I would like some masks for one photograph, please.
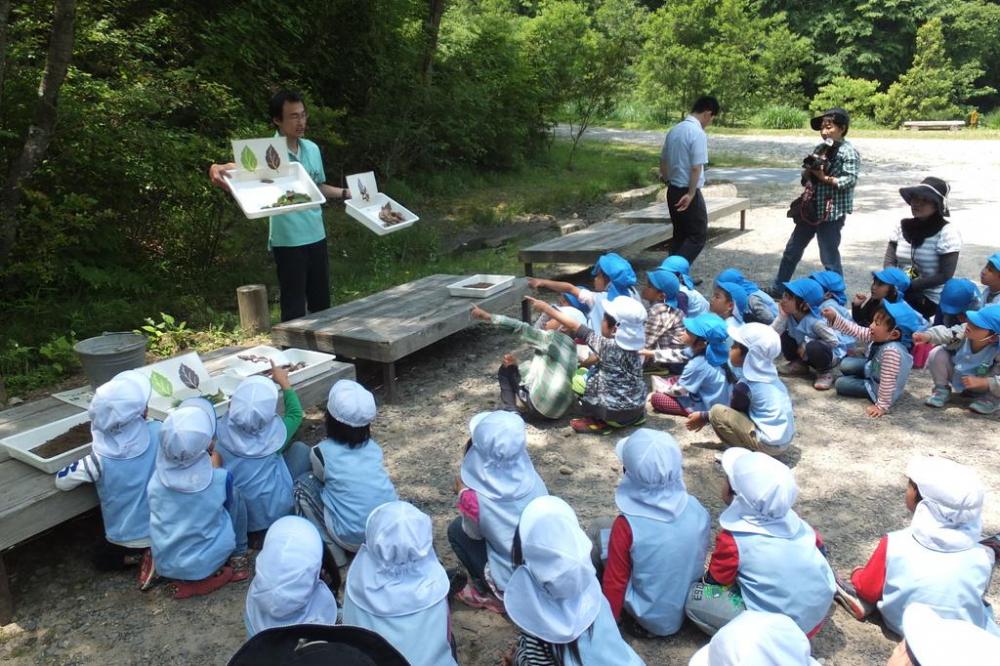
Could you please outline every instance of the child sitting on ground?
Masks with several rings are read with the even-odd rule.
[[[842,376],[836,380],[835,387],[838,395],[867,398],[874,403],[866,408],[868,417],[877,418],[887,414],[892,406],[901,396],[913,365],[913,334],[925,326],[925,319],[903,300],[893,302],[885,299],[869,327],[863,328],[855,323],[844,319],[835,308],[823,308],[822,315],[834,328],[868,344],[866,358],[846,358],[841,361]]]
[[[819,316],[820,307],[824,300],[823,289],[817,281],[806,277],[784,283],[784,292],[779,304],[780,314],[771,325],[781,336],[782,353],[787,362],[778,372],[783,375],[803,375],[812,370],[818,373],[813,386],[818,390],[829,390],[833,384],[833,369],[846,354],[847,348],[838,333]]]
[[[329,391],[325,415],[326,437],[313,448],[311,455],[313,472],[296,480],[294,490],[297,513],[311,521],[318,529],[326,547],[338,566],[343,567],[348,563],[348,553],[356,553],[364,541],[366,520],[375,507],[398,498],[384,465],[382,449],[371,436],[371,424],[376,415],[376,404],[372,394],[355,381],[344,379],[335,383]]]
[[[645,348],[657,352],[654,358],[642,357],[647,366],[654,364],[664,367],[672,373],[676,374],[680,373],[688,359],[684,337],[684,309],[681,300],[687,300],[679,291],[679,281],[675,275],[662,269],[656,269],[647,274],[647,283],[642,292],[642,298],[650,304],[645,327]]]
[[[582,433],[607,434],[614,429],[642,423],[645,418],[645,384],[642,373],[642,358],[639,353],[645,340],[645,323],[647,315],[645,308],[639,301],[627,296],[619,296],[605,303],[600,332],[579,324],[569,315],[559,311],[543,301],[526,297],[533,307],[555,319],[575,337],[584,339],[600,360],[586,386],[580,402],[586,417],[571,420],[570,424],[574,431]]]
[[[755,322],[770,325],[778,314],[778,306],[771,296],[764,291],[755,283],[747,278],[736,268],[727,268],[718,275],[717,282],[728,282],[739,284],[747,295],[747,306],[743,313],[743,320],[748,323]]]
[[[785,614],[748,610],[741,613],[716,633],[708,644],[696,652],[687,666],[819,666],[819,662],[811,658],[811,646],[809,640],[799,627]]]
[[[894,266],[877,271],[872,271],[872,282],[870,294],[856,293],[852,301],[851,313],[853,320],[858,326],[865,327],[870,326],[883,301],[898,302],[902,299],[910,284],[910,278],[904,271]]]
[[[521,632],[516,645],[504,658],[504,664],[530,664],[540,666],[587,666],[594,665],[641,666],[645,663],[623,639],[613,617],[609,604],[602,594],[591,560],[591,544],[579,525],[576,515],[567,503],[555,496],[535,498],[524,510],[516,530],[512,557],[516,567],[504,598],[504,606],[510,619]]]
[[[728,359],[727,332],[725,322],[716,314],[706,313],[696,317],[684,319],[685,333],[685,343],[694,355],[686,364],[680,377],[665,378],[653,377],[653,391],[650,396],[650,403],[655,412],[686,417],[694,411],[708,411],[715,404],[724,404],[729,402],[732,377],[726,364]],[[642,355],[656,356],[652,350],[643,350]]]
[[[303,410],[295,393],[291,388],[286,369],[274,366],[272,361],[272,378],[253,376],[244,379],[233,393],[227,414],[220,419],[217,446],[223,458],[224,465],[246,502],[251,541],[262,541],[262,533],[276,520],[293,512],[293,475],[281,450],[295,451],[290,458],[308,460],[309,446],[302,442],[292,442],[302,420]],[[277,414],[279,386],[284,397],[285,413],[284,418]],[[308,473],[307,468],[298,472]]]
[[[987,664],[992,662],[1000,652],[1000,637],[977,627],[969,622],[948,617],[931,606],[916,602],[908,605],[903,613],[902,626],[904,640],[898,643],[885,666],[954,666],[958,664]]]
[[[690,263],[685,257],[678,255],[670,255],[658,267],[674,274],[680,282],[680,291],[686,299],[685,313],[686,317],[694,317],[709,311],[709,304],[707,299],[695,289],[695,285],[689,274]]]
[[[578,298],[568,291],[559,293],[556,303],[557,307],[570,307],[579,310],[585,317],[589,316],[590,307],[581,302]],[[540,314],[532,325],[535,329],[545,330],[547,324],[549,320],[548,315]],[[584,285],[575,285],[577,290],[587,289]]]
[[[153,559],[159,574],[174,580],[173,595],[175,599],[207,594],[233,581],[245,580],[250,574],[247,554],[246,507],[214,446],[217,424],[215,407],[205,398],[193,398],[184,401],[163,423],[154,473],[147,485],[150,514],[150,531]]]
[[[88,410],[91,425],[92,453],[58,472],[54,483],[59,490],[69,491],[84,483],[94,483],[100,501],[106,541],[94,559],[98,570],[117,570],[129,565],[140,564],[138,582],[140,589],[148,589],[155,577],[149,534],[149,509],[146,486],[154,471],[160,434],[160,422],[146,419],[147,405],[152,390],[149,378],[136,371],[127,371],[117,375],[95,391]]]
[[[431,518],[407,502],[394,501],[380,506],[372,512],[367,523],[365,542],[354,559],[346,579],[343,616],[343,624],[368,628],[383,636],[414,665],[455,666],[448,599],[449,579],[434,551]]]
[[[630,263],[618,254],[608,253],[601,256],[594,265],[591,272],[594,279],[594,290],[577,287],[569,283],[529,277],[528,285],[535,290],[543,288],[573,297],[588,308],[588,325],[591,330],[599,330],[604,312],[604,303],[613,300],[619,296],[627,296],[640,301],[639,294],[635,287],[637,280],[636,275]]]
[[[996,412],[1000,393],[1000,305],[989,305],[977,311],[966,311],[966,325],[950,327],[936,326],[914,335],[913,340],[937,345],[931,353],[928,364],[934,383],[932,395],[924,402],[929,406],[938,408],[946,406],[953,390],[975,398],[968,408],[980,414],[988,415]]]
[[[849,584],[838,581],[837,601],[859,620],[863,620],[877,607],[887,628],[898,634],[902,634],[904,609],[911,603],[925,603],[956,619],[966,620],[978,627],[1000,635],[990,607],[983,599],[990,582],[994,559],[993,550],[980,544],[981,518],[984,488],[974,470],[945,458],[924,456],[912,459],[907,467],[906,507],[913,515],[910,527],[884,535],[866,566],[853,570]]]
[[[267,532],[262,549],[255,561],[255,574],[250,584],[245,603],[244,620],[249,638],[266,629],[302,624],[336,625],[338,612],[335,594],[321,579],[321,573],[324,549],[322,539],[316,528],[306,519],[296,516],[285,516],[275,521]],[[339,577],[337,577],[333,590],[339,589]]]
[[[989,257],[980,274],[980,279],[983,285],[980,295],[980,300],[981,306],[996,304],[1000,304],[1000,251]]]
[[[795,435],[794,411],[787,389],[778,376],[774,362],[782,350],[779,335],[771,327],[758,323],[750,323],[729,331],[733,341],[729,354],[729,363],[735,369],[741,370],[740,378],[734,386],[729,404],[715,404],[710,410],[694,412],[689,416],[686,426],[689,430],[698,431],[706,424],[710,424],[723,445],[741,447],[777,456],[788,449]]]
[[[720,529],[704,580],[691,588],[686,607],[687,616],[706,633],[713,634],[745,609],[786,614],[811,638],[820,630],[833,601],[835,589],[834,575],[824,556],[822,538],[792,510],[798,491],[791,469],[764,453],[731,447],[721,455],[721,464],[727,478],[721,499],[728,505],[719,517]]]
[[[497,411],[477,414],[470,422],[471,437],[466,444],[460,474],[456,482],[460,515],[448,526],[448,539],[456,556],[468,572],[469,582],[456,596],[468,606],[503,614],[502,596],[512,573],[511,548],[518,519],[525,507],[535,498],[547,494],[546,486],[535,470],[526,450],[525,424],[519,416],[511,412]]]
[[[513,318],[489,313],[476,306],[472,306],[472,317],[515,332],[534,349],[530,363],[525,363],[523,374],[512,354],[506,354],[498,371],[501,400],[506,410],[518,411],[527,416],[537,416],[548,419],[560,419],[572,406],[575,401],[572,383],[578,364],[577,345],[565,328],[558,321],[547,316],[543,331]],[[585,323],[585,317],[579,310],[565,306],[557,306],[558,310],[572,318],[578,326]]]
[[[963,325],[966,321],[965,312],[969,310],[977,310],[980,306],[980,290],[972,281],[964,278],[952,278],[943,285],[937,312],[933,324],[937,326],[953,327]]]
[[[690,585],[701,577],[709,542],[710,516],[698,500],[687,493],[683,478],[681,453],[677,442],[668,433],[642,428],[617,443],[616,453],[624,468],[624,474],[615,493],[616,504],[621,513],[617,518],[600,520],[592,532],[594,562],[613,615],[629,632],[639,636],[670,636],[678,631],[684,618],[684,604]]]
[[[820,284],[824,291],[823,301],[819,309],[832,308],[838,312],[844,320],[851,320],[851,312],[847,307],[846,285],[842,276],[834,271],[819,271],[812,273],[809,277]],[[836,332],[846,355],[858,342],[852,337],[840,331]]]
[[[747,307],[747,295],[741,285],[731,282],[721,282],[717,280],[715,284],[710,302],[710,311],[723,319],[728,330],[744,324],[743,313]]]

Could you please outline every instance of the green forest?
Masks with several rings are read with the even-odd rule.
[[[302,90],[309,104],[309,137],[322,147],[329,182],[340,184],[344,175],[373,169],[388,192],[409,203],[439,201],[486,174],[517,173],[557,157],[560,170],[576,159],[572,148],[552,139],[553,124],[570,123],[574,129],[614,121],[659,128],[676,120],[699,94],[715,94],[723,105],[722,126],[801,129],[812,112],[837,104],[853,113],[853,127],[894,128],[907,119],[962,119],[1000,130],[1000,3],[981,0],[853,0],[822,4],[781,0],[328,0],[213,2],[189,0],[0,0],[0,273],[3,325],[0,329],[0,371],[14,390],[55,380],[71,361],[71,342],[105,330],[130,330],[144,324],[174,334],[180,320],[232,329],[235,286],[274,279],[265,248],[266,227],[243,219],[234,203],[207,182],[208,165],[230,159],[230,140],[270,134],[268,96],[283,88]],[[443,231],[431,225],[387,239],[377,239],[331,210],[326,213],[333,261],[352,264],[348,276],[391,271],[393,265],[435,261]],[[364,289],[333,276],[338,300]],[[647,178],[641,165],[631,167],[621,185]]]

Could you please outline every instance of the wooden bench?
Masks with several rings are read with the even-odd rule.
[[[905,130],[919,131],[924,130],[941,130],[958,131],[967,124],[962,120],[953,120],[947,121],[943,120],[941,121],[908,121],[901,123]]]
[[[735,197],[705,199],[709,223],[735,213],[740,213],[740,230],[746,230],[746,213],[750,206],[748,199]],[[658,202],[644,208],[632,211],[627,211],[619,214],[618,218],[624,221],[642,223],[662,223],[670,221],[670,213],[666,202]]]
[[[463,276],[447,275],[432,275],[332,308],[273,326],[272,339],[276,345],[305,348],[336,353],[351,358],[373,361],[382,364],[386,399],[392,402],[396,397],[395,362],[473,324],[470,314],[473,303],[491,311],[507,308],[519,303],[528,289],[526,279],[518,278],[512,287],[487,298],[479,299],[453,297],[446,286],[459,280]]]
[[[53,476],[9,457],[4,448],[0,446],[0,626],[8,624],[13,618],[13,604],[2,552],[99,505],[94,485],[84,484],[66,493],[55,488]],[[0,412],[0,439],[79,413],[83,409],[49,396]],[[293,386],[304,407],[325,403],[330,388],[338,379],[355,377],[354,365],[334,361],[334,366],[327,372],[305,380]],[[206,367],[211,372],[219,367],[212,362],[239,351],[243,347],[228,347],[203,355]]]

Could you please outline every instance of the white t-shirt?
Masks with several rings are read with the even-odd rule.
[[[915,249],[904,239],[901,224],[897,224],[890,235],[889,242],[897,242],[897,265],[904,270],[911,266],[915,268],[919,276],[923,277],[935,275],[940,271],[940,255],[961,251],[962,239],[957,227],[949,222],[937,234],[927,237],[921,245]],[[923,292],[926,297],[935,303],[939,302],[943,284],[928,289]]]

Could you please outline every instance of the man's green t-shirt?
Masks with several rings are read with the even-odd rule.
[[[269,247],[295,247],[317,242],[326,237],[321,208],[312,208],[306,210],[269,217]],[[288,152],[290,160],[301,163],[315,183],[320,184],[325,182],[325,173],[319,148],[315,143],[305,139],[299,139],[299,154]]]

